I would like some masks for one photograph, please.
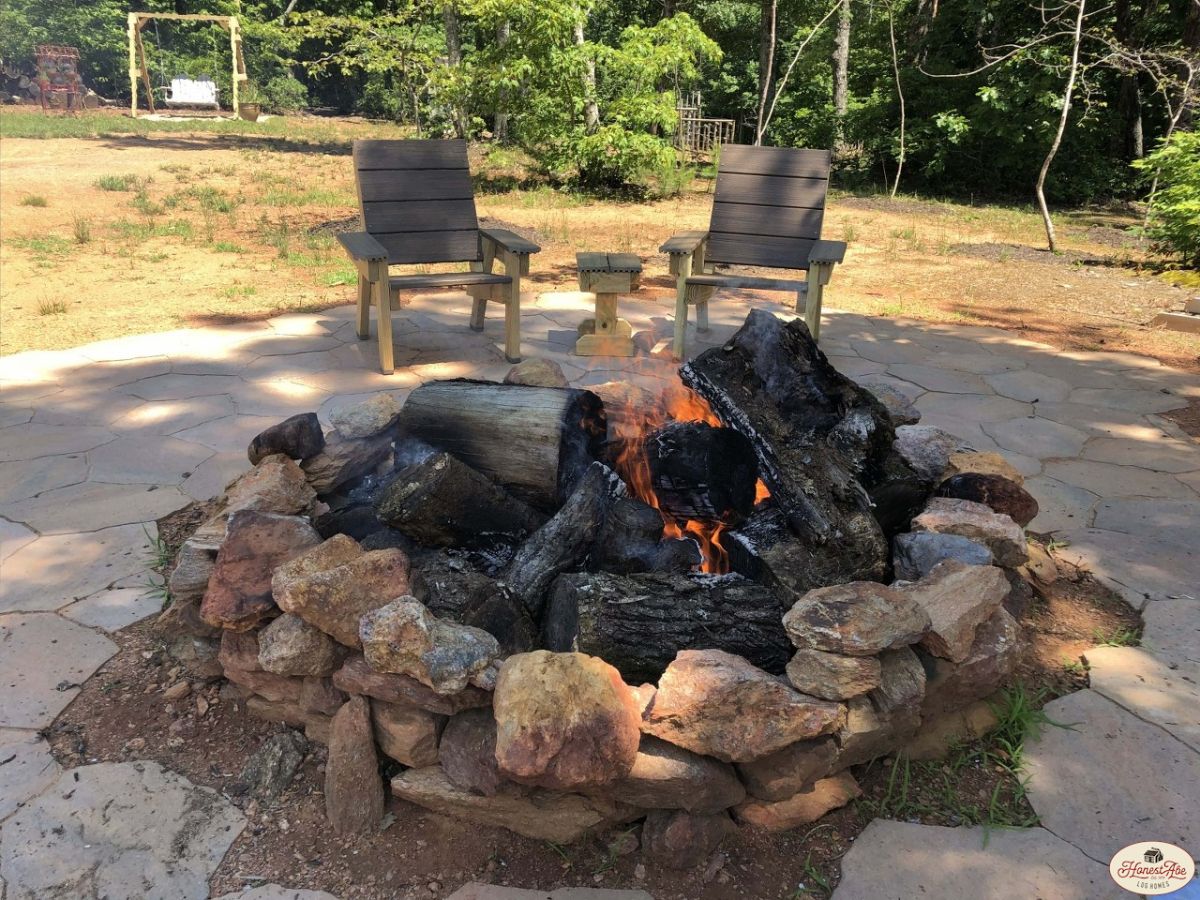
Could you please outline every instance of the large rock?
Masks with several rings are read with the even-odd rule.
[[[409,591],[409,560],[402,550],[394,549],[363,552],[353,539],[336,535],[319,547],[277,570],[272,583],[276,601],[282,609],[298,616],[346,646],[357,648],[361,646],[359,631],[361,617]]]
[[[916,581],[928,574],[938,563],[950,558],[969,565],[984,566],[990,565],[995,561],[992,552],[981,543],[959,535],[928,532],[898,534],[893,541],[893,569],[896,580]]]
[[[959,535],[980,542],[990,549],[999,565],[1014,567],[1022,565],[1027,559],[1026,539],[1021,528],[1011,517],[993,512],[989,507],[972,501],[947,498],[933,498],[922,513],[912,521],[912,531]]]
[[[914,424],[900,426],[895,429],[896,440],[893,446],[907,464],[926,481],[937,483],[950,466],[950,455],[962,449],[964,442],[959,438],[935,427]]]
[[[561,368],[555,361],[540,358],[529,358],[513,366],[504,377],[503,383],[508,384],[555,388],[568,388],[570,385]]]
[[[803,595],[783,617],[784,627],[795,646],[851,656],[872,656],[884,650],[917,643],[931,626],[927,613],[905,594],[874,582],[852,582],[813,590]]]
[[[640,739],[638,703],[616,669],[598,658],[578,653],[557,653],[541,650],[509,657],[501,667],[493,702],[497,731],[495,755],[501,774],[520,783],[561,790],[607,785],[627,775],[636,759]]]
[[[351,697],[334,717],[330,734],[324,791],[327,818],[337,834],[367,834],[378,828],[384,810],[384,788],[379,774],[368,701],[362,697]]]
[[[947,477],[961,473],[974,473],[1000,476],[1020,485],[1024,485],[1024,476],[1004,457],[999,453],[991,451],[982,452],[968,451],[961,451],[949,454],[950,469]]]
[[[309,484],[316,493],[321,495],[331,493],[341,486],[357,479],[373,471],[389,458],[391,451],[391,434],[385,434],[363,439],[348,439],[335,434],[331,435],[322,451],[316,455],[305,460],[302,465]]]
[[[1025,527],[1037,516],[1039,509],[1038,501],[1018,483],[997,474],[967,472],[953,475],[941,483],[937,490],[937,496],[968,500],[984,504],[996,512],[1011,517],[1020,527]]]
[[[238,779],[238,787],[255,796],[272,801],[288,787],[307,754],[308,742],[300,733],[290,730],[286,730],[270,735],[247,761]]]
[[[844,700],[867,692],[880,685],[880,663],[876,657],[854,657],[812,649],[799,649],[789,662],[786,671],[788,679],[796,689],[803,693],[828,700]]]
[[[737,656],[717,650],[682,650],[661,677],[655,697],[644,715],[642,730],[687,749],[728,762],[745,762],[760,758],[796,741],[814,737],[838,728],[844,715],[843,706],[806,696]]]
[[[245,709],[249,715],[267,721],[304,729],[305,738],[311,741],[327,745],[330,739],[332,717],[308,712],[301,708],[297,702],[269,700],[256,695],[248,698],[245,702]]]
[[[962,663],[970,653],[977,628],[995,613],[1011,590],[1004,571],[994,566],[966,565],[953,559],[938,564],[926,577],[917,582],[896,587],[910,596],[929,614],[932,626],[920,642],[932,655]]]
[[[450,718],[443,732],[438,751],[442,768],[447,779],[457,788],[486,796],[495,796],[505,781],[499,770],[496,758],[496,723],[491,711],[487,709],[465,710]]]
[[[400,404],[391,393],[378,392],[361,402],[337,408],[330,415],[330,422],[334,426],[337,438],[350,440],[370,438],[388,431],[396,424],[400,411]]]
[[[217,541],[189,538],[180,548],[176,555],[175,564],[168,579],[168,589],[174,604],[185,605],[193,602],[198,605],[207,590],[209,581],[216,563],[219,546]]]
[[[845,723],[836,735],[840,750],[836,765],[839,769],[858,764],[896,750],[908,741],[920,725],[922,704],[926,690],[926,674],[920,660],[912,650],[906,647],[881,654],[881,686],[866,695],[848,701]]]
[[[632,769],[626,776],[605,789],[606,794],[621,802],[644,809],[680,809],[699,815],[713,814],[738,803],[745,797],[745,791],[732,766],[714,759],[696,754],[650,735],[643,735]]]
[[[723,840],[735,831],[736,827],[727,813],[697,814],[675,810],[651,810],[643,826],[642,841],[644,858],[670,869],[689,869],[705,863]]]
[[[266,457],[276,454],[281,454],[294,460],[302,460],[319,454],[325,445],[325,438],[316,413],[311,412],[294,415],[262,431],[251,440],[247,453],[250,463],[255,466]]]
[[[313,505],[316,495],[302,471],[295,461],[282,454],[275,454],[264,458],[253,468],[228,485],[219,501],[221,516],[227,517],[238,511],[249,510],[289,515],[307,512]],[[209,525],[197,533],[202,535],[208,532]]]
[[[977,629],[974,641],[966,658],[959,663],[926,655],[924,661],[929,672],[922,711],[924,717],[935,717],[964,707],[995,692],[1012,673],[1020,656],[1023,645],[1020,625],[1005,609],[999,608]]]
[[[592,830],[636,818],[639,811],[601,798],[539,789],[531,791],[505,789],[492,796],[484,796],[456,787],[448,780],[439,766],[420,769],[408,769],[391,780],[392,794],[436,812],[507,829],[530,838],[558,843],[572,843]]]
[[[334,686],[330,678],[318,677],[305,677],[302,681],[298,703],[305,712],[318,714],[325,716],[332,717],[348,699],[347,694]]]
[[[354,655],[349,658],[333,676],[333,685],[350,694],[359,694],[388,702],[412,705],[441,715],[451,715],[466,709],[490,706],[492,699],[491,692],[472,686],[453,694],[440,694],[409,676],[383,673],[373,670],[361,655]]]
[[[386,756],[409,767],[422,767],[437,764],[439,755],[438,748],[439,737],[446,718],[416,707],[372,699],[371,706],[375,736],[380,748]]]
[[[319,536],[306,520],[298,517],[244,510],[236,513],[230,518],[226,538],[220,549],[201,608],[201,617],[208,624],[238,631],[251,630],[276,611],[271,585],[272,575],[276,568],[304,551],[321,543]]]
[[[440,694],[456,693],[467,687],[469,683],[479,684],[486,671],[500,658],[499,644],[493,636],[479,629],[440,619],[412,596],[404,596],[369,612],[361,617],[359,632],[365,657],[370,666],[381,672],[411,676]]]
[[[863,380],[859,382],[862,387],[870,392],[886,409],[894,426],[917,425],[921,418],[921,413],[903,392],[887,382]]]
[[[754,828],[774,832],[783,831],[811,823],[833,810],[842,807],[863,793],[850,772],[844,771],[818,781],[786,799],[774,802],[755,799],[749,799],[733,809],[733,815],[739,822]]]
[[[281,675],[294,676],[329,676],[339,667],[342,655],[339,646],[326,634],[293,614],[286,613],[266,626],[258,635],[259,647],[259,664],[263,670]]]
[[[769,801],[785,800],[829,773],[837,760],[838,748],[836,741],[830,735],[810,740],[799,741],[754,761],[738,764],[737,771],[750,794],[759,799]]]

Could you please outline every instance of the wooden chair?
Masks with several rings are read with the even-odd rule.
[[[830,168],[830,151],[822,150],[722,145],[709,231],[678,233],[659,248],[670,255],[670,272],[678,277],[673,352],[678,359],[683,357],[689,303],[697,307],[697,329],[708,332],[708,301],[718,288],[747,288],[796,293],[796,313],[802,313],[813,338],[818,340],[823,289],[829,282],[834,265],[843,261],[846,243],[820,239]],[[806,271],[806,278],[797,280],[716,273],[712,265],[748,266]]]
[[[394,367],[390,311],[400,291],[462,287],[475,298],[469,328],[482,331],[488,301],[505,303],[505,355],[509,362],[520,362],[520,277],[529,273],[529,255],[540,250],[539,246],[504,229],[479,229],[464,140],[356,140],[352,146],[363,231],[341,234],[337,237],[358,270],[357,336],[362,340],[369,338],[371,304],[377,309],[380,362],[383,374],[392,374]],[[439,274],[390,275],[390,265],[468,261],[471,271]],[[496,259],[504,266],[503,275],[491,272]]]

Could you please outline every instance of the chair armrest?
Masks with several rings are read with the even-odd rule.
[[[707,240],[709,235],[707,231],[691,231],[680,233],[671,237],[658,250],[671,255],[685,255],[693,253]]]
[[[371,262],[386,261],[388,257],[387,251],[376,239],[366,232],[351,232],[336,234],[337,238],[348,255],[357,262]]]
[[[534,243],[508,230],[502,229],[480,229],[480,233],[483,238],[491,241],[499,247],[512,253],[527,255],[539,252],[541,248]]]
[[[845,242],[837,241],[817,240],[810,252],[808,262],[813,263],[839,263],[843,262],[847,246]]]

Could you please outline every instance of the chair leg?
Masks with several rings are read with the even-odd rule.
[[[675,310],[673,347],[672,351],[675,358],[682,360],[684,356],[688,309],[686,297],[686,276],[682,276],[679,281]]]
[[[377,307],[379,352],[381,370],[383,374],[392,374],[394,370],[390,292],[387,268],[381,264],[376,264],[372,279]]]
[[[821,322],[821,312],[824,287],[831,274],[824,266],[815,265],[810,268],[808,277],[806,281],[805,322],[814,341],[819,342]]]
[[[708,333],[710,329],[708,317],[709,307],[709,300],[704,300],[696,303],[697,317],[697,331],[700,333]]]
[[[358,278],[358,290],[356,334],[359,340],[367,340],[369,336],[370,307],[372,300],[372,285],[361,273]]]
[[[508,298],[505,305],[505,356],[507,361],[514,364],[521,362],[520,313],[520,278],[519,257],[505,253],[505,266],[506,274],[510,275],[512,279]]]
[[[473,300],[472,310],[469,325],[470,329],[474,331],[484,331],[485,323],[486,308],[489,301],[485,298],[477,298]]]

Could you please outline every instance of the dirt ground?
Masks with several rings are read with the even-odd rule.
[[[47,139],[2,137],[0,148],[0,353],[61,348],[125,334],[259,318],[291,310],[316,310],[352,301],[354,274],[330,234],[357,215],[348,141],[386,130],[364,123],[331,123],[298,119],[274,128],[275,136],[175,132]],[[994,325],[1066,348],[1129,350],[1200,372],[1200,337],[1148,328],[1157,311],[1179,309],[1196,288],[1184,289],[1155,274],[1130,227],[1132,216],[1104,211],[1069,212],[1060,217],[1062,253],[1043,252],[1040,221],[1029,210],[917,200],[843,196],[831,199],[824,229],[827,237],[846,240],[851,247],[827,294],[828,307],[875,315]],[[706,227],[712,182],[698,177],[681,198],[652,202],[606,201],[572,195],[530,182],[515,151],[472,148],[480,214],[534,233],[544,248],[532,265],[532,290],[572,287],[575,251],[601,249],[638,253],[646,259],[648,292],[669,306],[674,289],[657,246],[674,231]]]

